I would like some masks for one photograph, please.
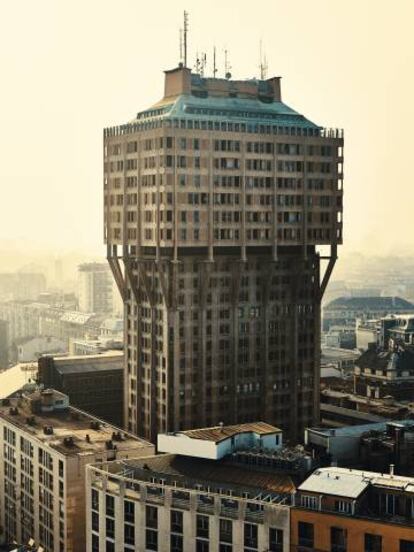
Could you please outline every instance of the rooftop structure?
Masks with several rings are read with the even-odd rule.
[[[282,430],[263,422],[255,423],[248,423],[231,426],[220,426],[158,435],[158,452],[167,452],[201,458],[218,459],[237,451],[251,448],[266,449],[270,451],[282,448]]]
[[[108,260],[125,303],[126,315],[125,335],[126,415],[130,429],[155,441],[157,434],[222,423],[229,425],[260,418],[283,429],[292,441],[300,439],[305,427],[319,418],[319,324],[320,302],[333,269],[342,235],[343,132],[320,127],[282,102],[279,78],[241,80],[206,78],[181,66],[165,73],[164,98],[124,125],[104,129],[104,157],[105,237]],[[326,272],[322,271],[316,245],[331,245]]]

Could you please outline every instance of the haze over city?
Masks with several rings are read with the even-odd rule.
[[[0,250],[23,251],[47,250],[55,254],[63,250],[81,250],[97,256],[104,255],[102,231],[102,127],[129,120],[163,94],[163,69],[173,68],[179,60],[179,28],[184,7],[191,13],[189,36],[189,66],[193,65],[197,52],[207,52],[207,74],[211,73],[213,45],[217,48],[219,74],[224,72],[224,48],[228,48],[232,74],[236,79],[258,76],[260,39],[268,59],[268,75],[282,75],[282,99],[311,120],[324,126],[344,128],[347,139],[345,147],[344,242],[339,257],[356,250],[363,254],[406,254],[413,250],[414,231],[411,213],[414,197],[411,173],[411,145],[414,122],[411,26],[414,14],[414,4],[408,0],[399,0],[391,6],[389,2],[329,1],[300,2],[264,1],[252,18],[251,2],[159,2],[155,4],[122,0],[115,11],[109,1],[43,2],[3,2],[0,28],[2,79],[0,111],[3,190],[7,192],[0,208]]]

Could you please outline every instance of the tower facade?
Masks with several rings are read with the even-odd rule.
[[[320,301],[336,260],[337,245],[342,241],[342,185],[343,139],[341,131],[322,129],[281,102],[280,78],[240,81],[201,77],[183,66],[166,72],[164,98],[127,124],[104,130],[104,218],[108,260],[125,304],[125,418],[128,429],[153,440],[159,432],[263,419],[282,428],[289,439],[301,439],[303,428],[318,421],[319,412]],[[331,253],[322,258],[316,250],[317,245],[328,245]],[[323,274],[319,266],[324,259],[328,263]]]

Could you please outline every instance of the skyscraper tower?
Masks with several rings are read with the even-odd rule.
[[[336,260],[337,246],[342,240],[342,184],[343,132],[321,128],[281,102],[280,78],[242,81],[202,77],[184,66],[165,72],[165,97],[151,108],[141,112],[129,123],[104,130],[104,154],[105,234],[108,259],[125,304],[125,415],[128,429],[153,440],[159,432],[264,419],[283,428],[292,440],[302,439],[303,428],[315,423],[319,415],[320,302]],[[329,245],[330,254],[322,258],[316,250],[317,245]],[[321,259],[328,263],[324,272],[320,269]]]

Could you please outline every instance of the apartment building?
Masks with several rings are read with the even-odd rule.
[[[85,467],[90,463],[119,459],[124,459],[154,454],[154,448],[151,444],[70,406],[68,396],[53,390],[45,390],[15,399],[3,399],[0,404],[0,500],[0,525],[6,541],[27,542],[31,538],[47,552],[79,552],[85,550]]]
[[[113,282],[109,268],[106,263],[100,263],[95,262],[91,263],[84,263],[78,266],[78,290],[79,310],[83,312],[99,314],[113,312]]]
[[[175,431],[223,423],[232,424],[260,418],[283,428],[290,440],[301,438],[304,428],[319,420],[320,302],[337,257],[337,245],[342,242],[343,135],[340,130],[322,129],[282,102],[280,78],[236,80],[203,77],[182,66],[166,72],[164,98],[125,125],[104,129],[104,220],[108,259],[125,305],[125,413],[129,429],[155,441],[158,432]],[[330,245],[330,254],[321,258],[316,249],[318,245]]]
[[[281,431],[265,423],[246,424],[238,426],[206,428],[182,434],[159,437],[163,450],[175,449],[179,453],[168,453],[139,460],[118,461],[89,466],[87,472],[87,552],[105,552],[147,550],[162,552],[229,552],[241,550],[252,552],[267,550],[274,552],[287,552],[289,548],[289,507],[294,486],[290,477],[254,464],[246,465],[233,459],[232,452],[253,449],[261,442],[266,444],[267,452],[281,448]]]
[[[344,552],[412,552],[414,548],[414,478],[393,475],[393,466],[388,474],[334,467],[318,469],[298,487],[294,501],[295,506],[291,510],[291,551],[306,552],[316,550],[321,551]]]

